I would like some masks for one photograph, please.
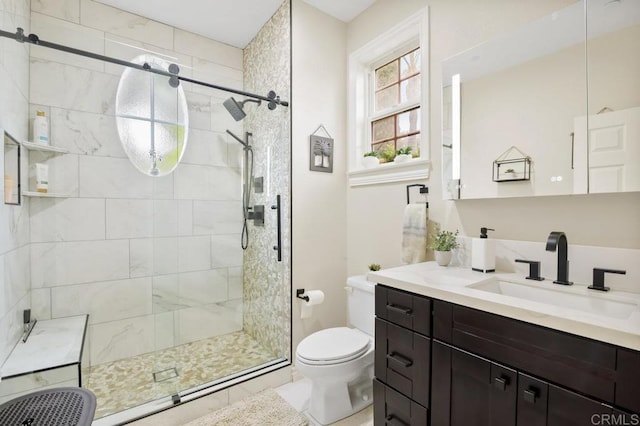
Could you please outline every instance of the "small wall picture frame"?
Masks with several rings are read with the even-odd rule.
[[[2,133],[4,142],[4,204],[9,205],[20,205],[21,203],[20,182],[21,176],[20,144],[18,141],[5,131],[0,131]]]
[[[309,167],[310,171],[315,171],[331,173],[333,172],[333,157],[334,139],[329,134],[322,124],[320,125],[313,134],[310,135]],[[316,134],[321,128],[327,133],[328,137],[321,136]]]

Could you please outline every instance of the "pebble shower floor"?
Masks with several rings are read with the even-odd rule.
[[[225,377],[238,372],[274,360],[276,356],[268,352],[256,341],[243,331],[198,341],[155,352],[90,367],[83,384],[97,396],[96,419],[158,399],[206,383]],[[173,368],[177,370],[178,376],[156,382],[152,373]]]

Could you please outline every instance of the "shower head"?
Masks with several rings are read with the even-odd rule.
[[[245,118],[246,114],[243,109],[244,104],[248,102],[253,102],[259,105],[261,104],[261,100],[247,99],[241,102],[236,101],[232,96],[223,102],[224,106],[234,119],[235,121],[239,121]]]

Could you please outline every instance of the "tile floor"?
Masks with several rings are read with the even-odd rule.
[[[307,409],[308,401],[311,391],[311,382],[307,379],[304,379],[283,385],[275,389],[277,393],[299,412],[303,412]],[[365,409],[347,418],[341,420],[332,424],[334,426],[373,426],[373,404]],[[320,426],[311,420],[310,421],[310,426]]]
[[[274,360],[276,356],[268,352],[256,341],[242,331],[198,341],[151,353],[90,367],[83,380],[84,386],[96,394],[97,400],[96,419],[163,397],[174,394],[179,391],[216,380],[237,372]],[[173,368],[177,369],[178,377],[171,377],[171,371],[166,371],[164,376],[157,379],[164,381],[154,381],[153,373]]]

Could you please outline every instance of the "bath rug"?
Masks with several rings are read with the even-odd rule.
[[[265,391],[240,401],[190,422],[182,426],[296,426],[307,426],[309,423],[305,416],[299,413],[282,398],[272,389],[269,389]]]

